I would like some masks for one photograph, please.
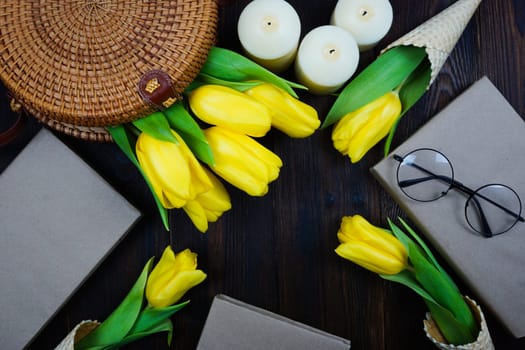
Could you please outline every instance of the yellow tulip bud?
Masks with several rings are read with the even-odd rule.
[[[225,86],[209,84],[211,85],[203,85],[190,92],[188,99],[190,107],[198,118],[209,124],[223,127],[239,133],[245,134],[256,137],[264,136],[271,129],[271,117],[270,112],[267,107],[236,90]]]
[[[406,249],[400,241],[386,230],[372,225],[360,215],[343,217],[340,228],[337,234],[341,244],[335,250],[338,255],[359,265],[371,271],[379,274],[392,275],[400,272],[408,266],[408,254]]]
[[[161,141],[145,133],[141,133],[138,138],[136,145],[136,152],[139,163],[151,184],[155,193],[164,207],[168,209],[175,208],[179,208],[185,205],[188,200],[192,200],[199,194],[207,191],[212,188],[212,184],[202,167],[191,151],[177,133],[172,130],[172,134],[177,138],[178,144],[165,141]]]
[[[204,168],[205,171],[213,185],[212,189],[199,195],[193,200],[188,201],[183,208],[186,213],[190,218],[194,225],[202,232],[206,232],[208,228],[208,222],[215,222],[223,213],[231,208],[230,198],[224,186],[219,179],[209,171]]]
[[[273,126],[291,137],[300,138],[310,136],[320,126],[320,122],[317,111],[311,106],[293,97],[283,90],[269,83],[263,83],[245,91],[246,94],[266,106],[270,110],[272,117],[272,126]]]
[[[392,91],[364,106],[354,111],[347,114],[338,122],[333,131],[332,136],[332,140],[335,148],[344,155],[348,155],[353,163],[358,162],[368,151],[371,148],[387,135],[389,131],[399,116],[402,108],[400,100],[397,92]]]
[[[220,127],[212,127],[205,130],[204,132],[214,155],[215,165],[211,168],[214,172],[233,185],[252,196],[262,196],[268,192],[268,184],[278,178],[279,173],[282,162],[278,156],[248,136],[236,133]]]
[[[199,284],[206,278],[206,274],[201,270],[197,270],[197,255],[188,249],[182,251],[175,255],[171,247],[169,245],[164,251],[161,258],[149,275],[146,286],[146,297],[150,305],[157,308],[161,308],[175,304],[189,289]]]

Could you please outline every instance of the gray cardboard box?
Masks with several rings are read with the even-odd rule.
[[[219,294],[214,299],[196,350],[256,350],[260,349],[285,350],[337,350],[350,349],[350,341],[291,320],[224,295]]]
[[[5,349],[23,349],[104,258],[138,219],[141,214],[82,160],[49,131],[43,128],[0,175],[0,348]]]
[[[490,310],[515,337],[525,337],[525,223],[519,221],[509,232],[486,239],[472,232],[465,219],[464,208],[466,197],[457,191],[451,191],[445,196],[433,202],[417,202],[404,195],[397,185],[396,174],[397,162],[389,156],[370,169],[374,175],[407,214],[432,245],[472,290],[484,310]],[[391,153],[402,155],[421,147],[429,147],[439,150],[449,158],[454,168],[454,178],[465,185],[474,189],[486,184],[501,183],[512,187],[525,202],[525,123],[488,78],[484,77],[469,88]]]

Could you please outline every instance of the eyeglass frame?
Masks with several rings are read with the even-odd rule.
[[[451,189],[455,189],[468,196],[465,205],[464,214],[468,224],[473,230],[488,238],[507,232],[515,226],[518,221],[525,222],[525,219],[521,216],[522,208],[522,204],[521,199],[515,190],[507,185],[498,183],[492,183],[481,186],[475,190],[454,179],[454,169],[451,161],[441,152],[432,148],[425,147],[423,148],[418,148],[407,153],[403,157],[397,154],[393,154],[392,158],[398,162],[396,173],[396,177],[397,183],[402,192],[408,197],[419,202],[429,202],[437,200],[445,196]],[[404,162],[407,156],[416,152],[426,150],[431,151],[440,155],[446,160],[450,167],[451,171],[451,177],[436,174],[412,162],[406,165],[412,166],[431,176],[426,178],[412,179],[413,180],[420,180],[412,184],[402,185],[401,182],[405,182],[410,180],[399,181],[399,169]],[[490,229],[487,222],[486,217],[480,205],[474,196],[481,198],[494,205],[516,219],[514,223],[504,231],[493,234]],[[413,197],[403,190],[403,188],[422,182],[428,181],[433,179],[437,179],[449,184],[448,188],[435,198],[427,200],[421,200]],[[477,192],[490,186],[502,186],[513,192],[518,200],[519,206],[519,211],[517,213],[499,204]],[[478,206],[483,227],[487,229],[479,231],[473,227],[468,218],[467,212],[468,204],[472,199]]]

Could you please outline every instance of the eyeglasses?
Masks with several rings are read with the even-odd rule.
[[[397,170],[397,181],[400,188],[407,196],[417,201],[426,202],[437,200],[447,194],[450,189],[455,189],[468,196],[465,206],[465,218],[471,228],[485,237],[491,237],[508,231],[519,221],[524,222],[525,220],[521,215],[522,203],[517,193],[511,188],[502,184],[488,184],[474,190],[454,179],[454,171],[451,163],[447,157],[439,151],[428,148],[422,148],[413,151],[404,156],[394,155],[394,159],[399,162]]]

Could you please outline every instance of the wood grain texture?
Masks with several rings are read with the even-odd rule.
[[[50,322],[29,349],[51,349],[82,319],[104,319],[122,300],[148,258],[160,255],[167,244],[172,244],[176,252],[188,247],[199,254],[199,266],[209,274],[205,283],[186,294],[192,302],[174,317],[175,332],[171,348],[183,350],[195,348],[213,298],[219,292],[351,340],[353,349],[432,349],[421,327],[426,308],[420,298],[406,288],[386,281],[336,256],[334,250],[337,245],[336,233],[342,216],[359,213],[379,225],[386,225],[386,217],[405,216],[393,201],[371,176],[368,169],[382,158],[382,144],[375,148],[358,164],[352,164],[332,147],[329,130],[322,130],[306,140],[293,140],[277,131],[271,131],[261,142],[283,158],[284,166],[279,177],[265,197],[252,198],[228,185],[234,207],[204,234],[199,233],[182,211],[170,211],[170,233],[164,231],[151,196],[139,174],[114,145],[88,143],[62,135],[60,137],[107,179],[112,185],[144,213],[143,219]],[[483,75],[487,75],[521,116],[525,118],[525,3],[521,0],[483,0],[435,82],[423,98],[409,111],[400,124],[393,146],[398,145]],[[388,35],[372,50],[362,55],[360,70],[372,61],[384,46],[453,3],[449,0],[406,1],[391,0],[394,11],[394,23]],[[221,8],[218,45],[240,51],[236,30],[237,17],[249,0],[229,1]],[[335,0],[290,1],[301,17],[304,36],[311,28],[328,23]],[[525,339],[515,340],[489,312],[484,311],[497,349],[525,349]],[[29,121],[23,134],[15,143],[0,149],[0,170],[4,169],[40,126],[34,121]],[[125,349],[167,349],[165,335],[156,335],[130,345]],[[301,93],[301,98],[315,106],[323,119],[334,99]],[[1,128],[9,114],[2,104]],[[456,278],[466,295],[472,293]],[[284,74],[293,79],[291,71]]]

